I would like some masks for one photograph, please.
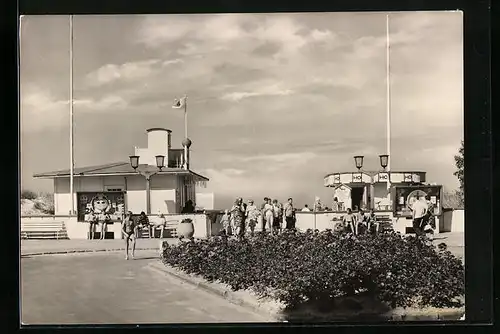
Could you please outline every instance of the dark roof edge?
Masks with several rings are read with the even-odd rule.
[[[171,130],[166,128],[155,127],[153,128],[146,129],[146,133],[147,131],[148,133],[154,131],[165,131],[169,133],[173,132]]]

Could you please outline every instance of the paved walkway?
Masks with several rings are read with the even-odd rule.
[[[119,250],[125,248],[125,240],[116,239],[118,240],[112,239],[108,240],[21,240],[21,255],[27,255],[41,253],[64,252],[82,251],[87,250],[91,251],[106,250]],[[160,239],[137,239],[136,245],[136,249],[159,249]],[[165,239],[170,244],[176,244],[179,239]]]
[[[21,260],[21,319],[23,324],[116,324],[173,323],[262,322],[267,321],[259,315],[202,290],[147,268],[148,264],[158,260],[156,251],[137,251],[135,260],[126,261],[121,252],[108,252],[28,257]]]

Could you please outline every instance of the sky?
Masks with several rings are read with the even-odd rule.
[[[210,178],[205,192],[215,192],[216,207],[225,207],[237,196],[259,200],[266,195],[284,200],[292,195],[299,204],[312,203],[316,195],[328,203],[332,194],[331,188],[323,188],[323,177],[329,173],[355,170],[353,155],[365,155],[365,170],[380,169],[378,155],[386,153],[386,13],[327,13],[74,16],[74,143],[75,167],[80,167],[127,161],[135,146],[147,147],[146,128],[165,127],[172,130],[172,145],[180,147],[184,130],[182,111],[170,108],[174,98],[188,94],[189,136],[192,140],[191,169]],[[391,132],[391,170],[426,170],[428,182],[441,183],[448,192],[458,188],[453,159],[463,138],[463,17],[461,12],[390,12]],[[21,188],[53,192],[52,180],[35,180],[32,174],[69,168],[69,16],[22,16],[20,31]]]

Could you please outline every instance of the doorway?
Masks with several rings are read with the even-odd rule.
[[[351,190],[351,197],[352,209],[354,210],[357,205],[358,209],[363,207],[363,197],[365,188],[363,187],[353,187]]]

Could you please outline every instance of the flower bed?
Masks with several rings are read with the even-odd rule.
[[[255,237],[239,241],[222,237],[186,242],[165,249],[162,258],[164,264],[175,267],[189,274],[198,275],[210,282],[218,281],[228,285],[234,290],[249,289],[261,297],[273,298],[291,309],[308,302],[331,305],[333,301],[352,296],[367,295],[393,308],[402,307],[430,307],[441,308],[462,306],[465,288],[463,263],[443,247],[436,249],[431,242],[413,237],[404,237],[396,233],[360,236],[337,234],[329,230],[322,232],[287,232],[277,236],[257,232]]]

